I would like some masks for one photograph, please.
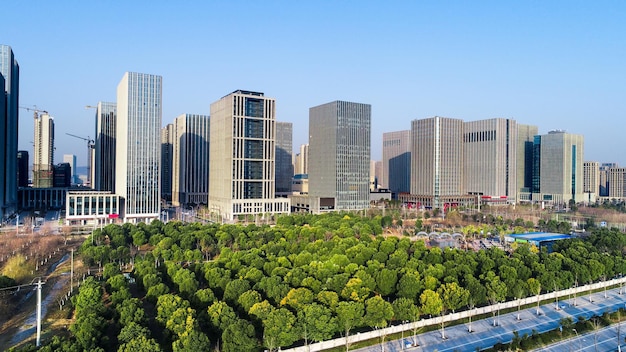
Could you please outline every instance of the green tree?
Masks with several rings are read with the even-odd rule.
[[[290,311],[284,308],[279,308],[270,312],[265,320],[263,320],[264,332],[264,344],[270,351],[274,351],[276,348],[289,346],[299,339],[299,334],[296,325],[296,318]]]
[[[238,319],[225,329],[222,335],[222,345],[224,352],[254,351],[259,349],[259,343],[255,336],[255,330],[252,324],[242,319]]]
[[[139,324],[135,322],[131,321],[131,322],[123,326],[118,336],[118,340],[121,344],[130,342],[134,338],[141,336],[148,338],[150,338],[150,330],[146,327]]]
[[[443,307],[443,303],[438,293],[432,290],[424,290],[420,296],[421,311],[423,314],[427,314],[431,316],[434,315],[438,315],[442,311]]]
[[[162,351],[162,350],[158,343],[154,339],[143,336],[139,336],[134,338],[128,342],[123,344],[119,347],[118,352],[158,352]]]
[[[313,293],[309,289],[305,288],[295,288],[290,290],[286,296],[282,299],[280,303],[282,306],[287,305],[299,311],[303,305],[309,304],[313,301],[315,297]]]
[[[365,301],[365,313],[363,321],[365,325],[372,327],[386,327],[389,321],[393,318],[394,313],[393,308],[391,304],[387,302],[379,296],[375,296]]]
[[[385,268],[381,269],[376,276],[376,282],[377,288],[379,293],[384,296],[388,296],[395,292],[395,287],[398,280],[396,271]]]
[[[310,304],[306,305],[300,310],[299,310],[297,315],[301,333],[305,340],[305,345],[309,344],[307,340],[318,341],[330,340],[337,329],[337,320],[333,315],[330,309],[322,305],[315,303]]]
[[[439,289],[438,292],[442,300],[444,311],[450,309],[454,313],[456,309],[466,305],[468,301],[470,294],[468,290],[460,286],[455,282],[443,284]]]
[[[539,295],[541,291],[541,286],[540,281],[534,278],[529,278],[527,281],[528,288],[531,293],[537,296],[537,312],[538,316],[540,314],[539,309]]]
[[[221,301],[217,301],[212,304],[208,309],[208,314],[212,325],[218,328],[223,331],[230,325],[236,321],[237,317],[233,309],[226,303]]]
[[[224,300],[230,303],[236,303],[238,298],[245,292],[251,289],[250,283],[244,279],[237,279],[229,282],[226,286],[224,293]]]
[[[249,290],[245,292],[238,298],[237,303],[243,308],[245,312],[249,312],[250,309],[254,304],[259,303],[263,300],[262,299],[261,294],[254,290]]]
[[[194,330],[185,331],[180,337],[179,339],[172,343],[172,348],[173,352],[201,351],[209,351],[211,347],[210,341],[206,334],[203,333],[194,329]]]
[[[399,280],[397,286],[397,295],[400,297],[408,298],[414,301],[416,301],[423,288],[421,281],[420,274],[416,271],[412,270],[405,273]]]
[[[339,327],[342,328],[345,334],[346,342],[346,351],[348,351],[349,345],[349,334],[352,329],[358,326],[362,325],[364,312],[364,307],[363,303],[354,301],[350,301],[346,302],[339,302],[336,308],[336,314],[338,322]]]

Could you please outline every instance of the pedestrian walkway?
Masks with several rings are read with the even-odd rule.
[[[443,339],[441,329],[407,337],[405,336],[403,341],[397,340],[355,350],[359,352],[366,352],[425,351],[439,352],[454,351],[474,351],[488,349],[499,343],[506,344],[513,340],[515,331],[520,337],[526,334],[542,333],[559,328],[561,319],[570,317],[575,323],[580,316],[586,319],[622,308],[626,308],[626,294],[621,294],[621,288],[617,288],[604,292],[599,292],[559,302],[558,306],[554,303],[542,305],[538,316],[536,307],[521,310],[519,314],[519,321],[517,311],[501,315],[495,319],[495,326],[492,318],[475,321],[471,323],[472,333],[468,332],[470,325],[466,323],[444,328],[445,339]],[[417,347],[406,346],[414,341],[418,343]]]

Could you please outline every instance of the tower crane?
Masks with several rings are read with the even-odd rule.
[[[48,111],[38,109],[36,105],[33,105],[33,107],[19,106],[19,108],[24,109],[28,111],[33,111],[34,115],[34,118],[37,119],[39,114],[39,113],[43,113],[48,114]]]
[[[91,173],[92,155],[92,151],[95,147],[95,141],[88,136],[87,138],[72,134],[68,133],[66,133],[67,135],[83,140],[87,142],[87,151],[88,153],[87,158],[88,162],[87,169],[88,170],[87,181],[88,182],[90,187],[94,187],[91,183]]]

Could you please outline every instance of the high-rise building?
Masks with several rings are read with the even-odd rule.
[[[173,139],[172,198],[172,205],[177,206],[208,204],[209,178],[210,122],[209,115],[183,114],[176,118],[174,124],[175,135]]]
[[[614,167],[608,168],[608,197],[615,198],[621,198],[626,197],[626,168]]]
[[[294,174],[308,174],[308,162],[309,144],[304,144],[299,146],[299,154],[298,152],[295,157]]]
[[[587,198],[584,200],[589,202],[597,196],[599,195],[600,187],[600,162],[588,161],[584,163],[584,168],[583,175],[584,179],[583,184],[583,192],[587,194]]]
[[[615,163],[602,163],[599,167],[599,196],[609,196],[609,170],[612,168],[617,168],[619,164]]]
[[[160,218],[160,173],[161,151],[160,134],[162,119],[162,76],[140,73],[126,72],[117,88],[116,160],[115,192],[123,198],[124,208],[123,220],[128,222],[147,221]]]
[[[578,202],[586,200],[583,193],[584,139],[582,135],[571,134],[557,129],[545,135],[535,135],[535,146],[533,178],[533,200],[546,201],[557,203],[567,203],[571,200]]]
[[[275,142],[276,136],[275,109],[276,99],[266,97],[260,92],[237,90],[212,103],[210,109],[210,137],[209,210],[224,221],[231,221],[240,216],[260,214],[290,213],[290,201],[286,198],[275,199]]]
[[[531,199],[533,167],[534,135],[538,135],[538,126],[519,124],[517,126],[518,133],[517,144],[517,156],[516,165],[517,169],[516,173],[517,183],[517,199],[520,200],[530,201]]]
[[[63,157],[63,163],[68,163],[70,166],[71,173],[70,182],[74,184],[76,184],[80,181],[77,174],[76,165],[76,155],[64,154]]]
[[[467,122],[463,126],[463,147],[464,155],[463,168],[464,190],[469,193],[481,195],[482,199],[491,202],[504,202],[516,200],[518,187],[517,180],[517,158],[518,134],[516,121],[511,119],[496,118]]]
[[[175,128],[174,124],[168,124],[161,129],[161,197],[167,201],[172,201],[172,194],[173,174]]]
[[[29,183],[29,156],[27,151],[18,151],[17,157],[18,173],[18,187],[28,187]]]
[[[382,172],[379,182],[382,188],[388,189],[394,194],[410,192],[411,162],[411,130],[398,131],[383,133]]]
[[[54,152],[54,119],[49,114],[45,113],[40,114],[36,111],[35,116],[34,152],[33,169],[33,187],[38,188],[46,188],[53,187],[53,174]]]
[[[424,196],[425,204],[421,204],[427,207],[440,208],[445,208],[448,199],[465,194],[463,179],[463,121],[459,119],[440,117],[436,116],[431,118],[413,120],[411,126],[411,195]]]
[[[99,191],[115,191],[116,161],[116,124],[117,114],[116,103],[106,102],[99,102],[97,106],[96,115],[96,125],[94,152],[94,156],[91,171],[93,175],[92,180],[92,188]]]
[[[276,130],[275,173],[276,181],[275,185],[276,189],[276,195],[281,196],[286,196],[291,193],[291,189],[292,179],[294,175],[294,167],[292,163],[293,135],[293,124],[288,122],[276,122]]]
[[[70,187],[71,183],[72,176],[71,165],[65,162],[53,166],[53,187],[66,188]]]
[[[19,66],[14,57],[13,51],[10,46],[0,44],[0,138],[2,141],[0,144],[0,220],[17,210],[17,164],[18,136],[19,80]]]
[[[308,164],[309,194],[311,198],[311,211],[315,213],[325,210],[359,210],[369,208],[369,192],[371,149],[371,105],[344,101],[336,101],[310,108],[309,113],[309,157]]]

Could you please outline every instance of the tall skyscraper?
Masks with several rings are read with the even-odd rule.
[[[382,173],[379,182],[382,188],[388,189],[395,194],[399,193],[410,192],[411,158],[411,130],[383,133]]]
[[[546,201],[558,203],[567,203],[572,199],[577,202],[586,200],[583,193],[583,178],[584,140],[582,135],[576,135],[557,130],[544,135],[535,136],[535,147],[534,164],[539,166],[539,171],[535,168],[533,176],[533,194],[533,200]]]
[[[518,133],[517,146],[517,159],[516,163],[517,171],[517,199],[520,200],[530,201],[531,197],[533,177],[533,166],[534,136],[538,134],[538,126],[519,124],[517,126]]]
[[[29,183],[29,155],[27,151],[18,151],[17,157],[18,163],[17,161],[18,169],[18,187],[28,187]]]
[[[237,90],[212,103],[210,109],[210,143],[209,208],[212,213],[227,221],[232,221],[236,217],[250,214],[283,213],[290,213],[290,201],[286,198],[275,199],[275,141],[276,137],[275,108],[275,99],[266,97],[260,92]]]
[[[285,196],[291,193],[291,185],[294,174],[294,168],[292,162],[293,136],[292,137],[293,124],[288,122],[276,122],[276,148],[275,155],[276,161],[275,165],[276,189],[276,194],[280,196]]]
[[[167,201],[172,201],[172,192],[174,160],[174,150],[175,128],[174,124],[168,124],[161,129],[161,197]]]
[[[17,210],[17,165],[18,125],[19,89],[19,66],[14,57],[13,51],[10,46],[0,44],[0,88],[0,137],[3,142],[0,145],[0,220]]]
[[[304,144],[299,146],[299,153],[297,153],[295,158],[294,173],[297,174],[308,174],[308,162],[309,144]]]
[[[464,191],[474,194],[481,194],[483,198],[491,202],[498,202],[515,201],[517,196],[517,155],[518,137],[517,124],[515,120],[499,118],[490,119],[467,122],[463,124],[463,146],[464,156],[463,167]]]
[[[54,152],[54,119],[47,113],[40,114],[35,111],[35,118],[34,122],[35,126],[34,143],[33,179],[33,187],[38,188],[46,188],[53,187],[53,174]]]
[[[584,178],[583,187],[583,192],[587,194],[585,201],[591,201],[591,198],[595,199],[595,197],[599,195],[600,185],[600,162],[588,161],[584,163],[584,170],[583,174]]]
[[[63,157],[63,163],[68,163],[70,166],[70,182],[75,184],[79,181],[76,168],[76,155],[64,154]]]
[[[309,194],[311,198],[311,210],[318,213],[322,208],[338,210],[359,210],[369,208],[369,192],[371,149],[371,105],[344,101],[336,101],[310,108],[309,113],[309,158],[308,162],[309,188]]]
[[[209,115],[183,114],[176,118],[174,124],[175,135],[173,139],[172,200],[173,206],[208,204],[209,179],[210,123]]]
[[[626,197],[626,168],[614,167],[608,168],[608,197],[619,198]]]
[[[602,163],[599,167],[599,196],[609,196],[609,170],[612,168],[616,168],[618,167],[617,163]]]
[[[91,170],[93,175],[92,180],[92,188],[99,191],[106,191],[115,192],[116,156],[116,122],[117,116],[116,107],[116,103],[106,102],[99,102],[97,106],[96,115],[96,126],[93,165],[92,163]]]
[[[425,204],[434,208],[444,208],[445,204],[441,203],[441,198],[461,195],[465,194],[463,179],[463,121],[459,119],[441,117],[413,120],[411,126],[411,194],[430,197],[430,204]]]
[[[162,76],[140,73],[126,72],[117,88],[116,161],[115,192],[122,197],[125,205],[124,221],[134,222],[158,219],[160,215],[160,165],[161,151],[160,134],[162,119]]]

